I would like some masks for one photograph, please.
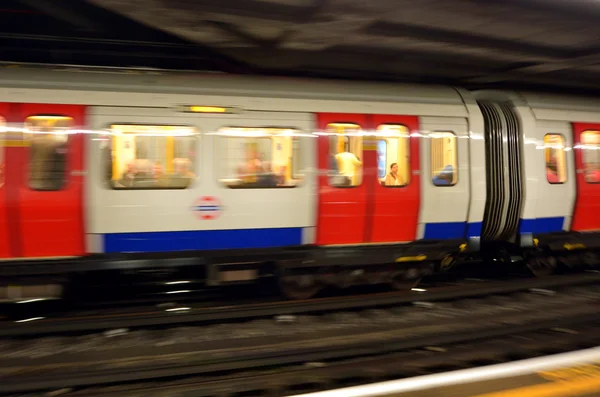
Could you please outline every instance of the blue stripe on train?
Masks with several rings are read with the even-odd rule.
[[[465,232],[467,238],[478,237],[481,235],[482,227],[482,222],[474,222],[470,223],[462,222],[443,222],[441,223],[429,223],[425,225],[424,239],[444,239],[465,238]],[[549,218],[525,219],[520,219],[520,234],[541,234],[548,233],[563,231],[564,217],[551,217]]]
[[[190,231],[150,232],[104,234],[104,249],[105,253],[129,252],[162,252],[192,250],[244,249],[251,248],[269,248],[298,245],[302,244],[302,228],[271,228],[265,229],[214,230]]]
[[[470,223],[464,222],[443,222],[439,223],[426,223],[423,239],[459,239],[467,237],[476,237],[481,235],[482,222],[476,222]]]
[[[550,218],[521,219],[520,228],[520,234],[542,234],[547,233],[558,232],[563,231],[564,217],[548,217]]]
[[[465,222],[445,222],[441,223],[426,223],[423,238],[426,239],[445,239],[460,238],[464,238],[465,232]]]
[[[104,234],[104,252],[110,253],[125,252],[161,252],[191,250],[231,249],[258,248],[269,248],[298,245],[302,244],[302,228],[271,228],[265,229],[216,230],[126,233]],[[443,222],[425,224],[424,239],[454,239],[476,237],[480,236],[482,223],[478,222],[469,223],[463,222]],[[564,217],[552,217],[554,218],[521,219],[520,234],[539,234],[562,231]]]

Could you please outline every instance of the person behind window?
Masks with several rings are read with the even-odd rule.
[[[547,163],[546,165],[546,169],[547,179],[549,183],[559,183],[560,179],[558,173],[557,165],[556,160],[555,158],[551,158]]]
[[[591,183],[599,183],[600,181],[600,164],[594,163],[588,163],[584,164],[586,182]]]
[[[286,179],[285,174],[286,176],[287,167],[285,166],[281,166],[280,168],[279,166],[279,171],[276,175],[277,183],[278,186],[284,186],[286,183]]]
[[[66,164],[66,143],[53,134],[54,130],[50,121],[46,121],[30,128],[34,133],[31,138],[30,155],[30,183],[33,188],[39,190],[59,190],[65,178]]]
[[[446,165],[442,171],[437,175],[433,177],[433,183],[437,186],[445,186],[452,185],[454,177],[454,170],[452,165]]]
[[[161,162],[160,161],[156,161],[153,166],[153,177],[158,187],[165,187],[169,184],[169,179],[167,175]]]
[[[173,160],[174,168],[174,174],[170,177],[171,183],[171,187],[176,188],[187,188],[194,181],[196,177],[194,173],[191,169],[192,167],[192,163],[190,159],[184,158],[177,158]]]
[[[340,152],[335,157],[338,163],[339,168],[339,172],[345,179],[343,186],[351,186],[357,184],[356,175],[358,170],[362,165],[362,163],[358,157],[354,154],[350,152]]]
[[[119,181],[116,182],[116,187],[124,187],[128,188],[133,187],[135,181],[136,169],[134,164],[132,163],[127,163],[126,168]]]
[[[164,170],[161,162],[156,160],[153,166],[153,176],[156,180],[157,179],[161,178],[164,174]]]
[[[392,163],[390,167],[390,171],[386,176],[385,181],[385,185],[388,186],[401,186],[403,185],[398,174],[398,167],[397,163]]]
[[[238,173],[241,179],[246,183],[254,183],[258,180],[258,176],[263,170],[262,162],[261,157],[264,157],[264,153],[259,155],[258,151],[251,145],[249,143],[246,147],[246,160],[244,166],[239,168]]]
[[[271,163],[263,161],[262,163],[263,171],[258,177],[257,184],[261,187],[277,187],[277,177],[273,171]]]

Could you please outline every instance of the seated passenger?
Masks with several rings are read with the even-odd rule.
[[[153,176],[153,166],[151,161],[147,159],[135,159],[135,168],[136,170],[133,187],[140,188],[146,188],[155,186],[156,182]]]
[[[397,163],[392,163],[390,167],[390,172],[386,175],[385,182],[385,186],[402,186],[403,184],[400,179],[400,177],[398,174],[398,167]]]
[[[155,179],[158,179],[164,175],[164,171],[162,165],[160,161],[156,161],[154,164],[153,169],[153,175]]]
[[[136,170],[134,164],[132,163],[128,163],[125,170],[120,179],[121,180],[115,181],[115,187],[132,187],[134,183],[135,179]]]
[[[254,183],[258,181],[258,176],[263,170],[262,162],[261,157],[264,157],[264,155],[259,155],[255,149],[251,148],[246,148],[246,158],[244,163],[238,169],[238,177],[245,183]]]
[[[338,162],[339,169],[339,173],[344,177],[344,181],[339,185],[344,186],[352,186],[358,184],[357,175],[358,168],[362,167],[362,163],[356,155],[350,152],[340,152],[335,157]]]
[[[162,188],[167,187],[169,183],[169,179],[166,173],[165,172],[161,162],[157,160],[154,164],[153,169],[153,177],[156,183],[156,187]]]
[[[279,173],[276,174],[277,184],[279,186],[284,186],[286,183],[286,173],[287,167],[285,166],[281,166],[279,169]]]
[[[454,170],[452,166],[453,165],[446,165],[442,171],[432,179],[433,183],[437,186],[452,185],[452,184],[454,177]]]
[[[277,187],[277,178],[275,174],[272,170],[271,164],[268,162],[263,162],[264,171],[258,175],[257,185],[261,187]]]
[[[178,158],[174,160],[175,172],[171,180],[171,186],[178,188],[184,188],[188,187],[192,183],[195,178],[195,174],[190,170],[191,166],[191,161],[186,158]]]

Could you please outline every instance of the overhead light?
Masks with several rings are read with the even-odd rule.
[[[239,111],[238,109],[231,107],[208,106],[200,105],[185,105],[180,107],[180,111],[190,113],[218,114],[227,114],[238,113]]]

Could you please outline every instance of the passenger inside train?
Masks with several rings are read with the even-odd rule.
[[[449,186],[454,184],[454,169],[452,165],[446,165],[442,171],[433,177],[433,181],[434,185],[439,186]]]
[[[563,136],[559,134],[546,134],[544,137],[544,145],[546,165],[546,173],[547,181],[552,184],[561,184],[565,182],[567,178],[566,167],[565,142]]]
[[[386,175],[385,184],[387,186],[402,186],[403,184],[398,173],[398,164],[396,163],[392,163],[390,167],[390,172]]]
[[[436,186],[454,186],[457,182],[457,170],[456,141],[456,136],[450,132],[435,132],[430,134],[431,144],[431,167],[432,183]]]
[[[223,129],[218,133],[217,142],[219,160],[218,173],[220,182],[230,188],[292,188],[302,181],[303,176],[299,174],[301,158],[299,152],[299,138],[294,130],[279,128],[257,128],[233,127]]]
[[[582,153],[583,159],[585,180],[589,183],[600,183],[600,131],[586,131],[581,134]]]
[[[30,116],[25,123],[25,132],[24,136],[30,143],[30,152],[29,185],[32,189],[42,191],[49,191],[60,190],[66,181],[64,176],[67,164],[66,165],[67,146],[69,138],[68,130],[71,126],[73,120],[69,117],[55,116]]]
[[[546,165],[546,169],[547,179],[549,183],[559,183],[561,182],[560,178],[558,174],[558,171],[556,159],[553,158],[548,161]]]
[[[340,186],[353,186],[357,185],[357,174],[358,170],[362,167],[362,163],[358,157],[353,153],[346,151],[334,155],[338,165],[339,174],[343,177]]]
[[[195,150],[196,134],[195,129],[188,127],[133,125],[112,125],[109,138],[108,153],[104,156],[111,166],[107,173],[110,180],[109,186],[114,189],[183,189],[191,186],[196,177],[192,170]]]
[[[327,131],[331,134],[329,142],[330,154],[330,181],[330,185],[337,187],[348,187],[359,186],[362,182],[362,163],[360,156],[362,153],[362,138],[360,135],[360,126],[350,123],[330,123],[327,127]]]

